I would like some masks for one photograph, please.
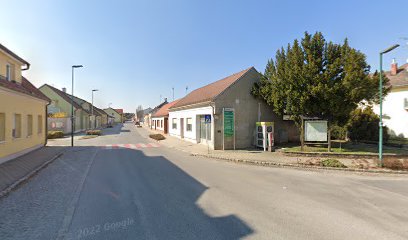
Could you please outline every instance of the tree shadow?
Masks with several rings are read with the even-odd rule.
[[[81,193],[66,239],[202,239],[240,239],[253,233],[252,229],[244,222],[235,215],[231,215],[216,217],[210,216],[195,203],[208,188],[167,159],[162,156],[148,156],[139,150],[123,148],[113,149],[107,149],[95,147],[90,147],[98,150]]]

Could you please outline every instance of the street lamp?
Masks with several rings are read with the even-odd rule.
[[[74,133],[75,129],[74,120],[74,109],[73,105],[74,99],[74,69],[77,68],[81,68],[84,66],[80,65],[73,65],[72,68],[72,86],[71,103],[71,147],[75,146],[74,145]]]
[[[96,120],[93,113],[94,105],[93,101],[94,97],[93,96],[94,92],[98,91],[97,89],[93,89],[92,92],[92,102],[91,115],[93,119],[93,128],[96,128],[96,123],[95,119]]]
[[[382,95],[383,82],[382,77],[382,64],[383,54],[387,53],[395,49],[401,45],[398,44],[396,44],[380,52],[380,76],[379,89],[380,107],[380,111],[379,131],[379,163],[380,167],[383,167],[383,134],[382,109],[383,96]]]

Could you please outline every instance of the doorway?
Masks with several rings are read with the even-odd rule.
[[[180,137],[183,138],[184,138],[184,118],[180,118]]]

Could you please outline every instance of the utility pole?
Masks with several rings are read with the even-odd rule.
[[[75,120],[74,112],[74,108],[73,104],[74,100],[74,69],[77,68],[81,68],[84,66],[80,65],[73,65],[72,68],[72,84],[71,105],[71,147],[75,146],[74,145],[74,133],[75,129],[74,118]]]
[[[94,101],[93,103],[94,97],[94,92],[98,91],[97,89],[93,89],[92,92],[92,104],[91,108],[92,124],[92,129],[96,128],[96,118],[94,116]]]
[[[380,167],[383,167],[383,119],[382,107],[383,103],[383,94],[382,90],[383,86],[382,79],[382,66],[383,56],[384,54],[389,52],[400,46],[399,44],[396,44],[392,46],[379,53],[380,61],[380,70],[379,77],[380,75],[379,84],[379,93],[380,103],[379,126],[379,142],[378,146],[379,163]]]

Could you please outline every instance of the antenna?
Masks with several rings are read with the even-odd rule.
[[[186,96],[188,91],[188,86],[186,86]]]
[[[172,91],[173,101],[175,100],[174,97],[174,87],[172,87]]]

